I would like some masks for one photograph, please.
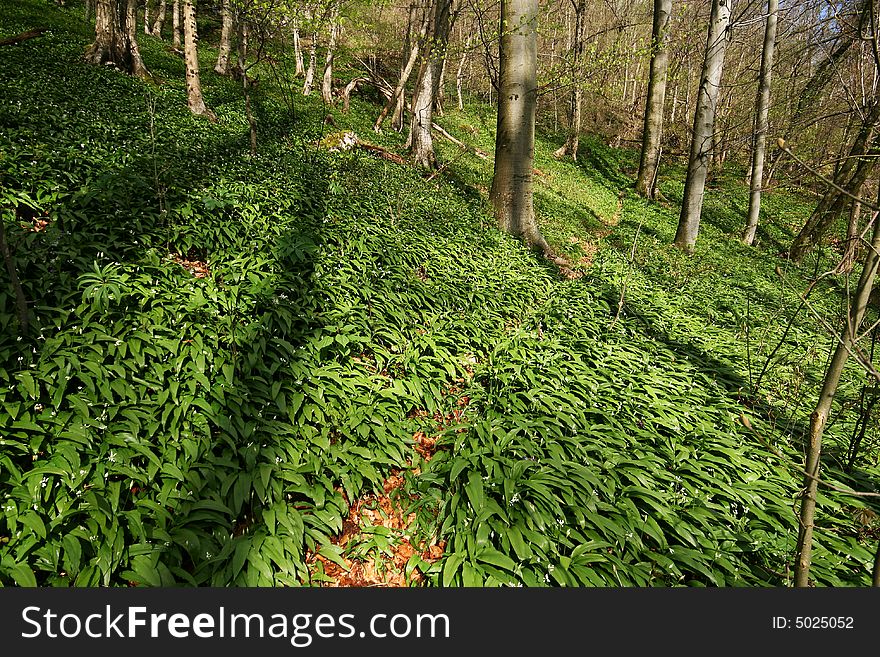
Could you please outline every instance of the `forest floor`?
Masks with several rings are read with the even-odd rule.
[[[368,88],[354,95],[349,113],[284,89],[293,81],[282,67],[261,66],[253,100],[259,133],[258,154],[251,157],[241,86],[212,72],[214,51],[202,47],[203,86],[217,123],[191,116],[185,105],[183,61],[165,42],[144,36],[140,48],[154,79],[145,82],[81,61],[92,31],[76,4],[64,9],[39,0],[1,1],[0,39],[40,26],[42,36],[0,50],[0,210],[29,311],[30,329],[22,332],[7,271],[0,277],[0,582],[27,585],[356,585],[779,586],[791,583],[803,438],[832,340],[816,317],[835,325],[845,304],[846,278],[827,276],[801,304],[811,277],[833,267],[834,244],[798,268],[779,256],[811,209],[811,197],[781,184],[767,193],[757,249],[738,242],[749,198],[743,171],[731,165],[710,181],[696,253],[688,257],[672,247],[684,175],[673,161],[659,175],[665,203],[649,203],[632,192],[638,153],[585,137],[578,162],[553,159],[561,137],[538,129],[536,207],[545,236],[572,263],[569,276],[496,230],[486,201],[492,163],[438,138],[441,174],[427,174],[361,149],[336,152],[328,147],[343,132],[403,155],[401,135],[371,130],[381,98]],[[818,586],[867,586],[880,529],[873,502],[824,487],[820,496],[812,577]],[[865,397],[863,372],[848,368],[828,436],[823,475],[836,486],[874,492],[879,481],[877,425],[870,426],[851,472],[844,467]],[[472,101],[437,120],[460,141],[492,152],[495,110]],[[215,41],[206,21],[201,45]]]

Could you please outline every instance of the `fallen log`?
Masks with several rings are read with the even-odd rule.
[[[15,45],[40,36],[47,31],[47,28],[36,28],[17,35],[0,40],[0,46]]]

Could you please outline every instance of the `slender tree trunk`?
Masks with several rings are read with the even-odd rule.
[[[223,0],[222,7],[222,25],[218,57],[214,69],[218,74],[225,75],[229,73],[229,61],[231,49],[231,36],[233,25],[233,18],[229,4],[229,0]]]
[[[332,85],[333,65],[340,26],[339,24],[340,2],[337,0],[334,4],[331,12],[329,44],[327,49],[321,87],[322,98],[325,104],[329,105],[333,105],[333,90]]]
[[[84,5],[84,16],[86,21],[90,21],[92,17],[96,12],[96,0],[85,0]]]
[[[193,114],[213,117],[213,113],[207,108],[201,90],[199,65],[197,47],[198,39],[196,17],[195,0],[182,0],[185,62],[186,72],[187,102],[189,108]]]
[[[804,491],[802,496],[794,584],[798,587],[808,587],[811,562],[818,479],[820,475],[820,460],[823,434],[841,377],[865,315],[880,262],[880,220],[875,219],[872,241],[847,318],[847,323],[828,368],[818,402],[811,415],[810,424],[810,438],[806,460],[806,474],[803,485]]]
[[[467,55],[471,46],[471,39],[470,35],[467,39],[465,46],[460,59],[456,75],[456,90],[458,106],[459,110],[463,110],[463,91],[464,71]]]
[[[553,153],[558,158],[569,156],[576,160],[578,151],[582,120],[582,92],[580,79],[582,71],[583,50],[585,26],[586,0],[578,0],[575,9],[574,31],[572,35],[570,55],[572,59],[569,70],[571,78],[571,90],[568,119],[568,133],[565,143]]]
[[[768,10],[763,47],[757,99],[757,110],[753,143],[753,154],[751,166],[750,198],[747,222],[742,239],[743,243],[750,246],[754,243],[760,213],[767,134],[769,130],[769,115],[772,72],[777,28],[778,0],[768,0]]]
[[[713,0],[703,68],[694,118],[692,139],[681,213],[675,239],[675,245],[688,252],[692,251],[698,235],[705,185],[711,158],[715,125],[715,114],[719,96],[721,79],[728,37],[732,0]]]
[[[134,76],[145,77],[148,73],[141,58],[136,38],[136,0],[98,0],[96,7],[96,40],[88,49],[84,59],[91,64],[113,64],[121,70]]]
[[[317,53],[317,33],[312,33],[310,42],[309,55],[309,63],[306,72],[302,92],[304,96],[309,96],[312,92],[316,67]]]
[[[167,4],[166,0],[160,0],[160,3],[157,12],[155,21],[152,28],[152,35],[161,39],[162,37],[162,32],[166,18],[167,12]]]
[[[150,18],[150,8],[151,4],[150,0],[144,0],[144,19],[143,28],[144,34],[149,35],[151,34],[151,30],[152,24]]]
[[[860,249],[860,232],[859,228],[862,206],[861,202],[852,200],[847,227],[844,252],[841,257],[841,260],[835,270],[839,274],[847,274],[851,272],[857,262]]]
[[[671,13],[672,0],[654,0],[652,36],[652,53],[649,77],[648,92],[645,111],[640,164],[636,184],[636,191],[643,196],[653,199],[659,161],[668,72],[668,30]]]
[[[305,67],[301,43],[300,31],[297,23],[295,23],[293,30],[294,53],[295,57],[295,77],[303,77],[305,74]]]
[[[499,75],[499,91],[494,174],[490,194],[499,228],[522,238],[530,248],[549,254],[550,248],[538,228],[534,212],[532,189],[536,108],[537,100],[537,29],[539,6],[538,0],[502,0]]]
[[[432,27],[429,43],[423,48],[421,69],[412,104],[413,113],[408,144],[412,151],[413,159],[416,164],[425,168],[433,168],[436,164],[432,138],[433,108],[437,92],[442,61],[445,58],[451,26],[450,21],[451,0],[434,0]]]
[[[180,19],[181,15],[180,4],[181,0],[174,0],[172,8],[172,46],[176,49],[180,49],[182,44],[181,25],[181,21]]]
[[[374,130],[378,132],[388,113],[393,106],[392,126],[396,129],[400,131],[403,117],[405,88],[414,67],[417,61],[420,48],[419,41],[412,44],[408,58],[403,66],[399,80],[391,97],[386,103],[376,120],[374,126]]]
[[[877,126],[880,122],[880,100],[874,100],[872,106],[865,115],[860,129],[849,151],[849,157],[838,167],[833,179],[836,184],[856,195],[864,184],[874,165],[876,148],[875,139]],[[800,262],[806,254],[818,244],[830,225],[840,216],[847,206],[850,199],[833,188],[829,188],[802,229],[793,241],[789,251],[789,257],[796,262]]]

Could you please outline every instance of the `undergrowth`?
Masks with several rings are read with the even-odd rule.
[[[377,107],[369,95],[354,98],[348,115],[309,96],[286,106],[266,79],[254,93],[260,154],[250,158],[243,101],[234,84],[211,73],[212,50],[202,48],[206,100],[220,118],[216,125],[191,116],[185,107],[182,62],[157,39],[142,38],[143,56],[156,79],[146,83],[80,61],[92,33],[77,11],[28,0],[3,13],[0,34],[13,34],[48,21],[52,29],[40,38],[0,50],[0,206],[30,314],[30,331],[22,333],[7,272],[0,274],[0,478],[4,511],[0,527],[0,583],[26,585],[311,585],[324,581],[313,556],[344,565],[344,550],[336,542],[350,505],[402,470],[406,476],[397,501],[417,516],[409,538],[414,544],[445,543],[441,561],[409,560],[429,585],[774,586],[790,583],[802,428],[831,341],[796,303],[810,273],[785,265],[780,279],[775,254],[807,207],[795,193],[768,194],[759,252],[737,244],[745,188],[729,180],[710,195],[697,255],[689,259],[670,247],[680,189],[672,167],[660,181],[669,204],[647,204],[630,191],[634,154],[585,137],[579,162],[555,160],[553,137],[538,140],[536,204],[546,236],[583,276],[571,281],[494,228],[484,200],[492,165],[441,142],[437,150],[449,167],[435,179],[360,151],[333,154],[320,146],[328,111],[336,124],[391,149],[403,146],[400,134],[370,131]],[[818,585],[867,585],[877,527],[862,505],[834,491],[822,499],[812,575]],[[442,118],[450,133],[491,153],[494,127],[491,108],[477,107]],[[875,483],[874,462],[863,461],[855,478],[830,461],[831,476],[865,489]],[[814,298],[815,309],[832,317],[841,308],[840,291],[826,285]],[[413,448],[419,433],[439,437],[431,459]],[[850,370],[843,398],[858,390],[858,371]],[[757,392],[753,389],[769,354],[773,358]],[[831,434],[845,442],[846,419]]]

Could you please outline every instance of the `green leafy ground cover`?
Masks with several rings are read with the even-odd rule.
[[[584,276],[570,280],[494,229],[484,198],[492,165],[438,142],[447,170],[435,179],[360,151],[333,154],[320,146],[328,110],[337,124],[392,150],[403,145],[400,135],[370,131],[377,108],[369,92],[354,98],[348,115],[297,95],[291,112],[264,71],[254,99],[260,134],[260,155],[250,158],[244,104],[238,86],[211,73],[212,50],[202,48],[205,97],[220,119],[216,124],[192,117],[185,106],[182,62],[159,41],[143,37],[140,48],[155,80],[146,83],[80,61],[92,35],[77,6],[62,10],[38,0],[3,3],[0,37],[41,25],[52,28],[43,37],[0,50],[0,205],[32,316],[31,331],[21,336],[7,273],[0,274],[0,583],[23,585],[315,585],[327,579],[307,555],[345,565],[346,550],[335,542],[351,505],[401,469],[407,474],[398,502],[416,514],[412,544],[446,542],[442,560],[409,559],[428,585],[769,586],[789,584],[802,432],[830,344],[806,310],[793,316],[811,266],[800,271],[774,258],[810,205],[793,192],[769,193],[761,250],[745,249],[736,241],[747,192],[737,178],[721,178],[710,195],[696,256],[688,258],[671,248],[683,175],[672,167],[660,181],[669,204],[647,204],[629,191],[636,154],[587,139],[579,163],[553,160],[558,138],[539,140],[537,206],[546,235]],[[826,489],[821,499],[813,574],[818,585],[868,585],[877,533],[860,501]],[[495,124],[490,108],[478,107],[444,117],[447,130],[490,152]],[[833,447],[825,467],[837,482],[871,490],[877,477],[873,454],[845,478]],[[824,285],[812,297],[815,309],[833,318],[842,305],[839,289]],[[438,450],[429,461],[413,448],[418,432],[438,437]],[[843,415],[830,429],[838,457],[853,422]],[[788,459],[780,460],[740,423],[741,414]],[[858,395],[861,375],[851,368],[843,392],[844,402]],[[757,395],[751,389],[764,361],[784,335]],[[377,538],[354,546],[365,558],[388,544]],[[456,422],[439,428],[434,418],[455,412]]]

